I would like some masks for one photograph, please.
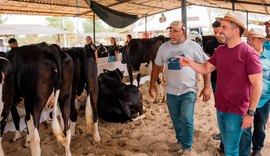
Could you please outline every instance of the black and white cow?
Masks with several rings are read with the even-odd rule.
[[[0,121],[1,119],[0,128],[0,155],[3,156],[4,154],[4,152],[2,148],[2,139],[4,131],[8,118],[11,107],[13,103],[13,80],[13,71],[11,63],[5,58],[4,57],[0,57],[0,110],[1,116]]]
[[[98,76],[99,91],[98,102],[98,113],[101,118],[109,122],[119,122],[123,123],[134,119],[139,116],[137,115],[142,115],[143,111],[142,95],[140,91],[136,86],[132,85],[127,85],[121,82],[121,81],[123,77],[123,72],[122,72],[117,68],[117,69],[112,71],[106,70]]]
[[[72,57],[73,61],[73,78],[74,76],[73,83],[72,91],[71,108],[71,117],[70,115],[71,123],[71,127],[72,135],[76,134],[75,133],[75,126],[77,119],[77,111],[75,107],[75,97],[76,95],[80,95],[84,89],[85,89],[87,93],[87,97],[85,110],[86,120],[86,132],[89,134],[93,134],[95,143],[96,142],[100,142],[100,137],[98,129],[98,115],[97,106],[98,90],[97,71],[97,67],[95,59],[90,56],[92,55],[87,55],[85,50],[83,49],[85,48],[73,48],[64,50],[66,52]]]
[[[25,120],[27,124],[28,133],[26,139],[26,145],[30,144],[31,153],[33,156],[37,156],[41,155],[39,131],[38,133],[41,113],[43,109],[49,102],[48,98],[52,95],[55,97],[52,127],[53,132],[57,139],[65,148],[67,156],[71,156],[70,149],[71,134],[69,126],[70,108],[70,101],[72,77],[72,72],[73,66],[72,59],[66,54],[59,51],[59,47],[54,45],[49,46],[45,43],[36,44],[28,45],[13,49],[7,54],[7,58],[12,62],[14,73],[14,104],[17,104],[23,97],[26,113]],[[19,121],[16,107],[12,107],[12,114],[16,129],[19,130],[18,121]],[[62,130],[56,116],[58,109],[58,101],[60,108],[64,124],[63,131]]]
[[[129,75],[130,83],[133,84],[133,76],[132,72],[135,71],[140,71],[141,66],[142,63],[147,63],[148,65],[151,61],[152,65],[153,65],[155,59],[159,48],[164,42],[168,41],[168,39],[163,36],[160,36],[149,39],[133,39],[129,42],[128,46],[124,47],[122,55],[122,63],[126,63],[127,64],[127,68]],[[160,77],[157,82],[160,85],[162,82],[163,91],[165,86],[164,81],[165,81],[164,74],[161,80]],[[139,72],[137,76],[138,87],[139,87],[140,81],[141,73]],[[159,93],[158,93],[154,101],[157,102]],[[165,100],[165,95],[161,95],[163,96],[162,101],[163,103]]]
[[[148,63],[148,65],[151,61],[153,63],[157,54],[157,52],[159,48],[166,40],[167,39],[163,36],[158,36],[160,37],[156,37],[149,39],[132,39],[129,43],[127,47],[125,48],[124,49],[122,57],[122,63],[127,63],[127,67],[131,84],[133,84],[133,80],[132,71],[139,71],[142,63]],[[140,72],[137,76],[138,88],[139,86],[139,84],[141,75]]]

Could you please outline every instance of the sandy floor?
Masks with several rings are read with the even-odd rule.
[[[72,138],[71,145],[71,153],[75,156],[83,155],[96,156],[175,156],[180,154],[168,152],[169,144],[176,142],[174,130],[165,103],[154,103],[150,102],[148,93],[149,81],[140,87],[143,93],[146,118],[136,121],[124,124],[108,123],[100,120],[99,125],[99,129],[102,141],[100,144],[93,144],[91,137],[85,135],[84,128],[85,130],[84,111],[79,111],[79,119],[76,130],[77,135]],[[213,105],[213,96],[210,101],[206,103],[201,102],[201,99],[197,99],[195,110],[195,125],[194,142],[192,152],[192,156],[220,156],[223,154],[218,150],[219,141],[212,139],[212,135],[218,132],[215,109]],[[40,127],[41,143],[42,156],[49,156],[64,155],[64,148],[58,143],[53,135],[52,136],[50,125],[42,123]],[[23,147],[25,138],[14,143],[11,141],[14,134],[14,132],[9,132],[4,135],[2,143],[6,155],[11,156],[30,156],[30,149]],[[267,131],[266,145],[265,145],[263,156],[270,156],[270,127]]]

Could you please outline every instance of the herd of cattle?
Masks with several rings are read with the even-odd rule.
[[[129,72],[131,85],[127,85],[122,82],[123,73],[118,69],[112,71],[106,70],[98,76],[97,73],[97,65],[94,59],[88,55],[84,48],[78,48],[62,49],[56,44],[50,45],[43,43],[27,45],[16,48],[7,53],[1,53],[0,62],[0,109],[1,115],[0,152],[0,156],[4,155],[1,143],[5,126],[8,120],[9,112],[11,112],[16,131],[13,140],[15,141],[22,137],[19,125],[20,118],[16,107],[23,99],[26,113],[25,120],[27,127],[27,133],[25,146],[30,146],[31,155],[41,155],[39,131],[39,124],[42,110],[49,107],[53,107],[52,116],[53,114],[52,126],[52,130],[58,141],[65,147],[66,155],[71,155],[70,148],[71,136],[75,134],[75,127],[78,114],[75,105],[75,97],[86,90],[87,96],[85,109],[86,125],[86,132],[93,135],[95,143],[101,141],[98,129],[98,116],[109,122],[125,122],[130,121],[143,114],[143,110],[142,95],[139,89],[132,84],[132,70],[138,71],[141,63],[153,61],[160,45],[165,42],[165,38],[159,37],[151,39],[134,39],[130,41],[128,47],[124,47],[123,54],[123,62],[127,63],[127,67]],[[59,113],[61,122],[57,118]],[[139,82],[140,78],[137,78],[139,87]]]

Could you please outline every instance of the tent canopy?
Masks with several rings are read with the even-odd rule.
[[[30,15],[65,16],[91,18],[93,17],[93,13],[89,6],[90,3],[89,0],[0,0],[0,14],[19,14]],[[181,7],[181,0],[94,0],[94,1],[111,9],[121,12],[142,17],[146,15],[152,15],[163,12],[179,8]],[[235,10],[245,11],[257,13],[265,14],[269,15],[270,11],[270,0],[187,0],[187,6],[191,5],[206,6],[218,8],[232,9],[233,3]]]
[[[40,25],[25,25],[19,24],[21,25],[13,24],[6,24],[4,25],[0,25],[0,35],[19,35],[40,34],[66,34],[71,33],[71,32],[64,30],[52,27]]]

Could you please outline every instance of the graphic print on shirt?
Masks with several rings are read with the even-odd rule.
[[[168,61],[168,70],[180,70],[182,68],[179,64],[179,58],[177,58],[173,56],[174,57],[169,58]],[[183,56],[183,57],[186,55],[182,54],[180,55],[176,55],[179,56]]]

